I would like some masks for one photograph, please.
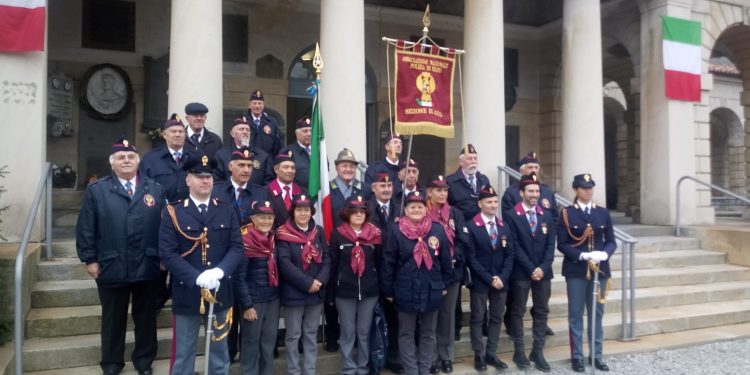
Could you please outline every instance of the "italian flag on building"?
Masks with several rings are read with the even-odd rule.
[[[663,58],[665,82],[665,93],[668,98],[678,100],[700,102],[701,84],[701,24],[698,22],[664,16],[663,21]]]
[[[319,103],[319,81],[316,81],[310,89],[314,96],[311,123],[311,153],[309,175],[309,193],[311,197],[316,203],[316,210],[315,219],[316,223],[324,228],[327,240],[330,240],[330,236],[333,229],[333,222],[330,195],[327,155],[323,125]]]
[[[45,10],[46,0],[0,0],[0,51],[6,52],[44,51],[45,24]]]

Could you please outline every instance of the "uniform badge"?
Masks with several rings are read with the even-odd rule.
[[[259,160],[253,160],[253,168],[256,169],[261,169],[261,164]]]
[[[246,235],[248,231],[247,226],[243,226],[242,228],[241,226],[241,233],[243,236]]]
[[[436,250],[439,246],[439,241],[437,237],[433,236],[432,236],[428,239],[428,243],[431,248]]]
[[[263,128],[264,133],[267,134],[271,134],[271,130],[270,126],[266,125]]]
[[[507,247],[507,237],[502,237],[501,244],[502,242],[502,247]]]
[[[451,228],[454,232],[456,228],[455,227],[455,223],[454,219],[450,218],[448,223],[450,228]]]
[[[548,233],[548,229],[546,224],[544,223],[542,223],[541,226],[541,230],[542,234],[546,235]]]
[[[546,209],[550,209],[551,205],[549,200],[547,198],[543,198],[542,201],[542,206]]]
[[[153,196],[149,194],[145,194],[143,198],[143,201],[145,205],[149,207],[153,207],[155,204],[155,200]]]

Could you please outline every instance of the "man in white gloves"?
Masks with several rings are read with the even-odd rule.
[[[230,204],[211,197],[213,185],[213,170],[216,164],[208,155],[192,154],[183,167],[187,173],[186,182],[189,189],[189,198],[172,203],[163,210],[159,236],[159,251],[164,265],[172,275],[172,309],[174,316],[174,330],[171,375],[194,374],[195,354],[201,324],[213,321],[207,316],[210,303],[201,289],[209,290],[216,299],[213,312],[218,326],[224,325],[221,331],[214,327],[214,338],[223,337],[230,324],[223,324],[232,320],[233,293],[230,276],[241,259],[243,248],[236,209]],[[209,364],[210,374],[228,374],[230,363],[226,339],[211,342]]]
[[[566,279],[568,302],[568,319],[570,335],[572,369],[577,372],[585,372],[583,349],[583,313],[585,305],[588,315],[588,341],[591,342],[592,299],[594,272],[598,265],[600,288],[604,289],[611,275],[608,260],[617,249],[610,214],[606,208],[598,206],[592,201],[594,182],[590,174],[582,174],[574,177],[572,185],[576,194],[574,205],[563,208],[558,226],[557,237],[558,248],[564,255],[562,274]],[[588,362],[601,371],[610,371],[602,359],[602,322],[604,306],[597,298],[596,311],[596,333],[594,353],[590,353]],[[599,295],[604,296],[604,290]]]

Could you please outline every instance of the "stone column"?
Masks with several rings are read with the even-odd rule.
[[[321,0],[321,22],[320,47],[324,66],[321,77],[321,112],[324,120],[326,140],[329,161],[333,161],[340,150],[345,147],[351,149],[359,160],[367,160],[366,133],[365,77],[364,0]]]
[[[670,225],[675,223],[675,208],[676,203],[675,186],[679,178],[685,175],[696,175],[694,103],[667,99],[665,93],[664,72],[662,58],[662,16],[670,16],[691,19],[691,0],[656,0],[641,4],[641,110],[641,145],[640,166],[641,174],[640,191],[641,223]],[[697,196],[695,184],[686,181],[681,188],[681,224],[695,223]]]
[[[602,84],[601,19],[599,0],[565,0],[563,7],[562,62],[562,130],[561,185],[560,194],[572,198],[574,194],[571,185],[574,176],[583,173],[590,173],[597,184],[595,190],[594,201],[601,205],[606,205],[605,163]]]
[[[191,102],[200,102],[206,105],[209,109],[206,127],[221,137],[223,133],[223,67],[222,44],[222,0],[180,0],[172,2],[171,15],[169,83],[168,100],[168,110],[165,120],[172,112],[184,117],[184,106]]]
[[[464,80],[464,121],[463,125],[464,143],[471,143],[476,147],[479,155],[479,170],[488,176],[493,187],[497,184],[497,166],[505,164],[504,60],[503,5],[501,1],[489,0],[464,1],[464,48],[467,53],[463,56]]]

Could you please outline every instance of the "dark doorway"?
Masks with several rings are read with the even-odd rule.
[[[119,137],[124,136],[128,139],[133,139],[134,131],[134,109],[132,105],[126,115],[118,120],[103,120],[92,116],[87,112],[81,109],[79,118],[80,126],[78,145],[79,165],[80,171],[78,181],[78,188],[85,188],[91,177],[101,178],[111,174],[111,168],[109,164],[108,157],[111,146]]]

